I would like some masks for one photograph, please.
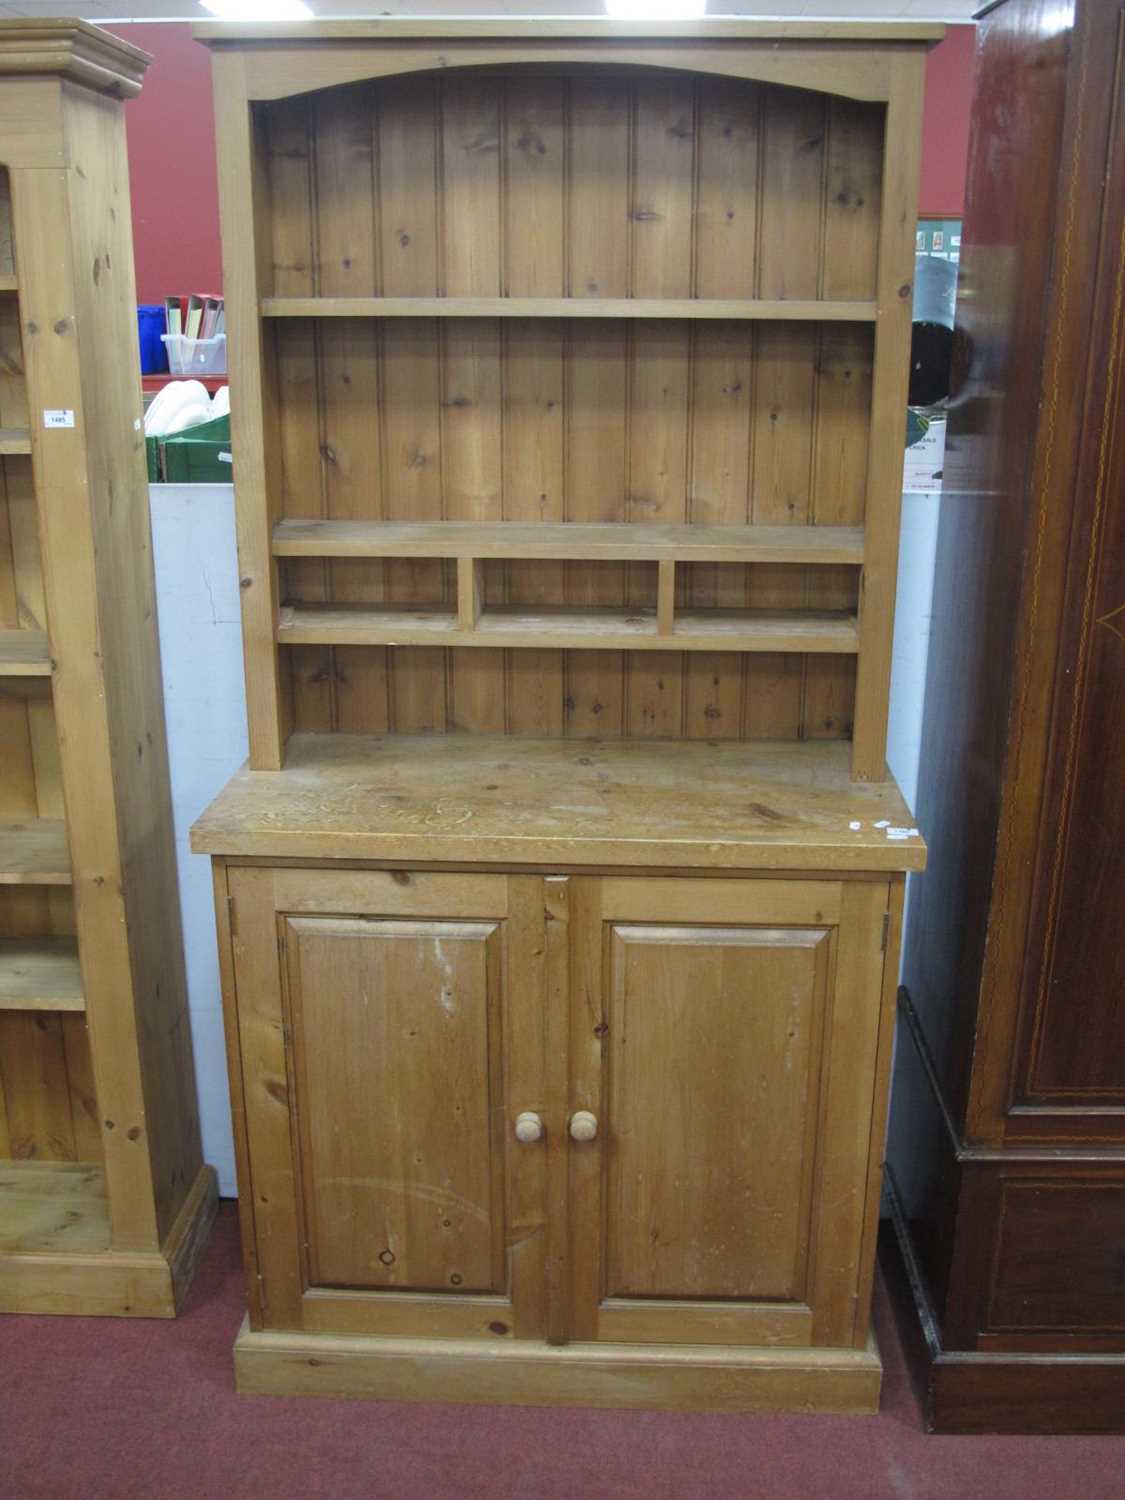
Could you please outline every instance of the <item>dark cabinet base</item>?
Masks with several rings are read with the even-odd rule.
[[[933,1433],[1108,1434],[1125,1432],[1125,1354],[1028,1354],[952,1351],[944,1349],[908,1226],[900,1213],[880,1224],[879,1263],[891,1299],[911,1376],[921,1405],[926,1430]]]

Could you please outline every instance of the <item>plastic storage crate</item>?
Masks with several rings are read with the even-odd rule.
[[[232,478],[231,455],[230,419],[227,415],[164,438],[149,438],[146,443],[149,456],[149,477],[151,482],[186,483],[230,483]]]
[[[167,351],[169,370],[174,375],[193,377],[226,374],[226,334],[221,334],[209,339],[191,338],[182,334],[163,334],[161,339]]]
[[[168,370],[167,354],[162,331],[165,326],[165,310],[162,304],[138,305],[138,335],[142,374],[162,374]]]

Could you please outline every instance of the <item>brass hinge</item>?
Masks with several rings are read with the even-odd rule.
[[[264,1277],[258,1272],[257,1279],[259,1290],[259,1305],[263,1317],[267,1311],[268,1303],[266,1285]]]
[[[233,895],[228,894],[226,900],[228,911],[228,922],[230,934],[232,938],[236,935],[236,914],[235,903]]]
[[[886,912],[883,916],[882,923],[882,928],[881,949],[885,953],[888,947],[890,927],[890,913]]]

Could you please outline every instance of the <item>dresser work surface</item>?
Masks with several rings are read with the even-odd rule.
[[[599,864],[676,865],[729,869],[921,870],[926,851],[895,783],[850,782],[846,744],[786,744],[635,741],[523,740],[502,737],[297,735],[290,742],[286,768],[279,772],[240,771],[196,823],[192,835],[194,851],[234,857]]]

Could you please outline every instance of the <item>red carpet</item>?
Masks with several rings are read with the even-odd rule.
[[[741,1416],[439,1406],[238,1398],[233,1391],[229,1351],[243,1311],[235,1212],[226,1203],[183,1318],[175,1322],[0,1317],[0,1495],[6,1500],[342,1500],[493,1500],[592,1500],[679,1500],[683,1497],[830,1497],[834,1500],[1106,1500],[1125,1496],[1125,1439],[926,1437],[921,1430],[887,1307],[880,1298],[878,1326],[886,1367],[882,1413],[876,1418]]]

